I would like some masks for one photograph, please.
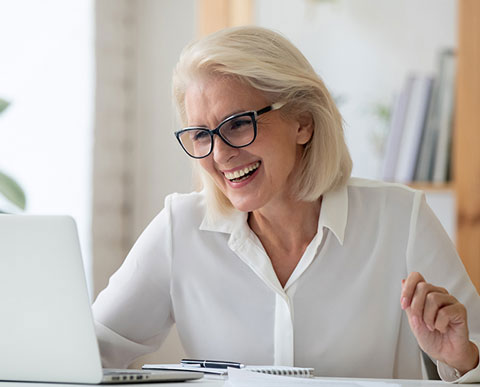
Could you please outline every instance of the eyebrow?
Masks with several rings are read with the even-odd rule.
[[[256,111],[251,109],[250,110],[246,110],[242,109],[244,110],[238,110],[226,115],[222,118],[220,120],[216,126],[215,125],[215,129],[219,124],[226,120],[226,119],[238,114],[252,111]],[[188,127],[194,127],[212,129],[205,125],[200,125],[194,124],[196,125],[188,125]]]

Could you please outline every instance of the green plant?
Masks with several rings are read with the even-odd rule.
[[[383,157],[385,145],[388,134],[389,124],[391,116],[391,108],[389,105],[382,102],[374,103],[369,110],[370,115],[374,118],[370,135],[370,139],[375,153],[380,159]]]
[[[4,196],[8,201],[20,209],[24,210],[26,206],[26,199],[25,194],[23,190],[17,182],[10,176],[0,171],[0,195]],[[5,100],[0,98],[0,115],[7,109],[10,104],[9,102]]]

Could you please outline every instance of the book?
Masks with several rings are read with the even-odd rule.
[[[433,168],[435,157],[436,145],[438,137],[438,119],[440,106],[439,105],[439,99],[440,83],[436,75],[433,85],[430,104],[427,116],[419,154],[414,177],[414,181],[424,182],[428,182],[432,181],[433,173]]]
[[[248,365],[240,369],[244,370],[267,374],[300,377],[312,377],[314,372],[314,368],[303,367],[281,366],[250,366]],[[141,369],[150,370],[168,370],[198,372],[206,374],[224,376],[228,374],[228,368],[219,368],[188,366],[180,364],[144,364]]]
[[[455,70],[454,55],[452,50],[447,49],[442,51],[438,57],[437,72],[432,92],[431,101],[425,125],[425,129],[420,152],[415,173],[415,181],[430,182],[436,180],[436,182],[444,182],[448,179],[449,162],[451,147],[452,118],[454,105],[454,76]]]
[[[382,168],[382,180],[389,181],[394,181],[395,177],[395,173],[397,165],[399,152],[399,145],[402,138],[408,102],[411,94],[413,82],[413,76],[408,76],[399,95],[396,97],[392,112],[386,144]]]
[[[433,181],[437,183],[442,183],[448,181],[450,164],[453,126],[454,102],[456,62],[456,58],[453,50],[445,50],[442,54],[440,68],[439,80],[440,84],[439,99],[438,138],[436,146],[434,166],[433,167]]]
[[[428,109],[433,81],[432,76],[414,75],[412,89],[406,112],[402,138],[400,145],[397,166],[395,174],[395,180],[404,183],[408,183],[413,181],[422,137]]]

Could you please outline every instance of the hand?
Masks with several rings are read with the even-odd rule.
[[[402,280],[401,306],[406,312],[411,329],[423,351],[433,358],[442,362],[458,370],[461,375],[476,367],[479,361],[479,350],[469,339],[466,308],[456,298],[449,294],[446,289],[427,283],[420,273],[412,272],[406,279]]]

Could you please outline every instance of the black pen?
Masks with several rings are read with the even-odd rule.
[[[182,359],[181,364],[185,366],[196,366],[206,368],[226,368],[230,367],[235,368],[243,368],[246,366],[241,363],[228,361],[212,360],[187,359]]]

